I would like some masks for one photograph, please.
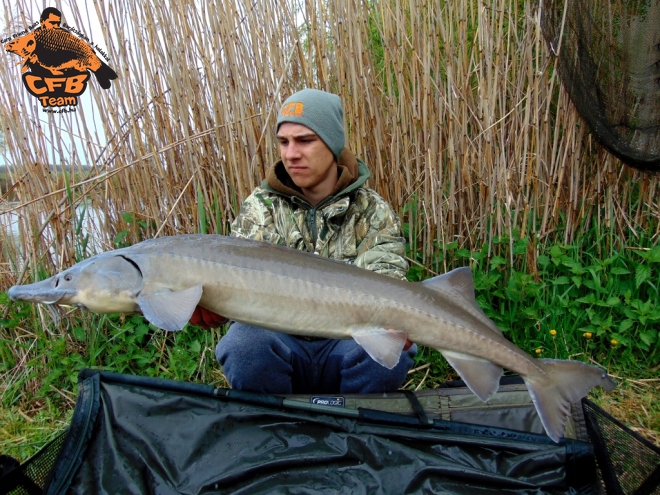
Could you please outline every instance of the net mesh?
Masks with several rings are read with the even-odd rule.
[[[660,172],[660,0],[582,0],[578,1],[560,0],[542,0],[542,30],[552,53],[557,56],[557,67],[562,83],[578,111],[600,143],[625,163],[640,170]]]
[[[51,473],[66,438],[67,431],[65,430],[33,456],[13,471],[3,477],[0,483],[0,494],[23,495],[30,495],[43,492],[45,486],[48,478]]]
[[[602,478],[605,484],[608,494],[660,495],[660,449],[655,446],[622,424],[590,401],[585,399],[583,403],[583,407],[588,434],[593,445]]]

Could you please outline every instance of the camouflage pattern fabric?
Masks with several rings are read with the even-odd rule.
[[[364,163],[358,160],[358,178],[351,186],[328,198],[314,207],[298,195],[292,195],[273,188],[273,183],[267,180],[245,200],[231,227],[231,235],[244,238],[273,243],[347,262],[368,270],[401,279],[406,279],[408,264],[405,258],[405,240],[402,236],[400,220],[390,205],[372,189],[354,186],[363,184],[370,175]],[[280,161],[275,167],[279,166],[284,169]]]

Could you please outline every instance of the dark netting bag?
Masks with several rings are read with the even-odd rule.
[[[625,163],[640,170],[660,171],[660,3],[656,0],[583,0],[577,1],[555,0],[542,0],[542,29],[551,51],[558,56],[557,67],[562,83],[579,112],[601,144]]]
[[[342,493],[561,494],[592,494],[597,486],[596,466],[592,445],[581,440],[563,439],[558,445],[542,434],[430,418],[415,393],[408,394],[414,414],[408,415],[372,409],[328,406],[286,398],[221,389],[205,385],[85,370],[81,375],[77,404],[63,445],[47,455],[41,453],[0,479],[0,493],[50,493],[54,494],[93,493],[219,493],[271,494],[276,493]],[[45,481],[24,476],[39,463],[41,472],[48,473]],[[453,389],[450,401],[440,400],[443,417],[446,404],[462,402]]]
[[[239,392],[198,384],[85,370],[81,374],[78,398],[69,429],[32,458],[0,478],[0,494],[67,493],[251,493],[431,493],[592,494],[599,493],[594,450],[609,493],[658,494],[659,452],[586,400],[583,404],[593,445],[580,440],[565,438],[558,445],[542,434],[439,419],[445,417],[485,418],[490,409],[499,424],[506,404],[520,418],[528,418],[516,384],[501,385],[502,404],[472,405],[460,388],[436,390],[436,402],[430,392],[405,394],[411,404],[399,403],[398,394],[346,397],[345,407],[324,406],[314,401]],[[393,406],[385,395],[391,396],[397,413],[387,412]],[[366,409],[381,403],[385,410]]]
[[[655,446],[631,430],[587,399],[583,399],[583,410],[588,434],[594,447],[595,453],[602,477],[609,494],[660,495],[660,449]]]

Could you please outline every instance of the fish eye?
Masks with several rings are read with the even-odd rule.
[[[72,276],[69,274],[68,274],[64,276],[64,280],[66,281],[70,281],[72,280]]]

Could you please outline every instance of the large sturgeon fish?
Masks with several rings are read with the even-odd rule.
[[[183,329],[197,304],[228,318],[285,333],[339,339],[353,338],[380,364],[392,369],[397,363],[406,339],[439,350],[477,396],[485,402],[497,391],[503,367],[514,371],[523,377],[547,434],[557,443],[563,434],[571,403],[577,402],[595,385],[611,391],[616,385],[602,369],[581,362],[532,358],[508,340],[476,304],[471,270],[463,267],[419,283],[401,281],[344,263],[272,244],[216,235],[182,235],[148,240],[129,247],[96,255],[44,281],[10,288],[8,294],[11,299],[47,304],[80,306],[96,313],[141,311],[153,325],[170,331]]]

